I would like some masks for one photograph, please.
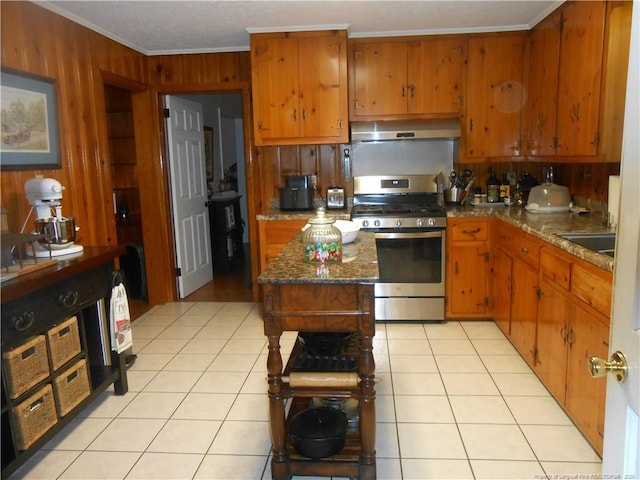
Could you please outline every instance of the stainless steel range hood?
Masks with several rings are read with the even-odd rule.
[[[459,119],[431,119],[429,120],[407,120],[351,122],[351,142],[358,142],[375,141],[386,140],[407,140],[430,139],[456,139],[460,137],[461,128]]]

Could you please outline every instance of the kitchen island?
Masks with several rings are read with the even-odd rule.
[[[330,264],[312,264],[304,262],[301,235],[297,235],[258,278],[262,291],[265,334],[268,338],[268,356],[267,361],[269,410],[272,445],[271,473],[274,480],[288,479],[295,475],[357,478],[371,480],[376,479],[375,434],[375,368],[372,343],[375,332],[374,299],[373,285],[378,278],[378,269],[374,234],[361,232],[356,241],[343,246],[343,262]],[[287,436],[286,402],[291,399],[288,418],[310,406],[314,398],[350,398],[358,400],[358,421],[355,429],[349,429],[345,446],[339,453],[328,458],[312,459],[304,457],[296,452]],[[298,341],[290,354],[288,364],[284,366],[280,344],[281,335],[285,331],[324,332],[353,332],[351,343],[344,354],[357,358],[351,382],[348,386],[342,386],[328,376],[326,381],[307,386],[291,386],[292,361],[304,350]]]

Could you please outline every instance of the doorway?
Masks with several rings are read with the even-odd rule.
[[[148,297],[146,268],[139,187],[138,165],[136,152],[135,125],[133,118],[133,95],[143,90],[144,86],[130,85],[126,86],[104,82],[105,111],[107,123],[114,210],[116,221],[117,243],[126,248],[126,253],[120,257],[120,264],[129,298],[129,304],[132,316],[135,318],[148,309]]]
[[[238,246],[220,251],[219,242],[216,247],[212,247],[212,254],[215,260],[216,255],[227,255],[233,252],[232,261],[225,262],[225,268],[215,267],[221,262],[214,262],[213,280],[186,297],[182,301],[252,301],[251,263],[249,243],[249,230],[247,192],[245,166],[243,105],[241,92],[208,93],[174,95],[202,104],[204,126],[212,130],[212,174],[208,180],[210,192],[218,196],[222,191],[231,196],[235,192],[240,195],[239,202],[240,212],[237,216],[242,223],[242,240]]]

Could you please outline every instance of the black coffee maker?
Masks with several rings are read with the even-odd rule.
[[[314,188],[312,175],[286,175],[284,178],[284,185],[281,190],[280,199],[280,209],[285,211],[290,210],[313,210],[313,198]]]

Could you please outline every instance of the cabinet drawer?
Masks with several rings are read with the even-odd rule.
[[[448,232],[451,237],[451,241],[455,242],[464,241],[486,241],[488,238],[488,223],[485,221],[473,221],[469,222],[465,221],[466,222],[452,223],[449,228],[449,232]]]
[[[541,273],[566,290],[570,290],[571,280],[571,265],[570,261],[552,253],[550,249],[543,247],[540,254],[540,269]]]
[[[539,264],[541,241],[529,235],[514,235],[514,256],[520,259],[529,265],[537,269]]]
[[[496,223],[495,234],[495,246],[505,251],[505,252],[512,253],[514,240],[514,233],[513,228],[499,221]]]
[[[86,272],[2,305],[2,349],[9,348],[22,343],[34,335],[41,333],[47,330],[53,325],[67,319],[83,309],[106,297],[110,288],[110,274],[106,268]]]
[[[574,264],[572,268],[571,291],[575,296],[579,298],[604,315],[609,318],[611,311],[612,283],[612,274],[596,267],[592,268],[585,264]]]

